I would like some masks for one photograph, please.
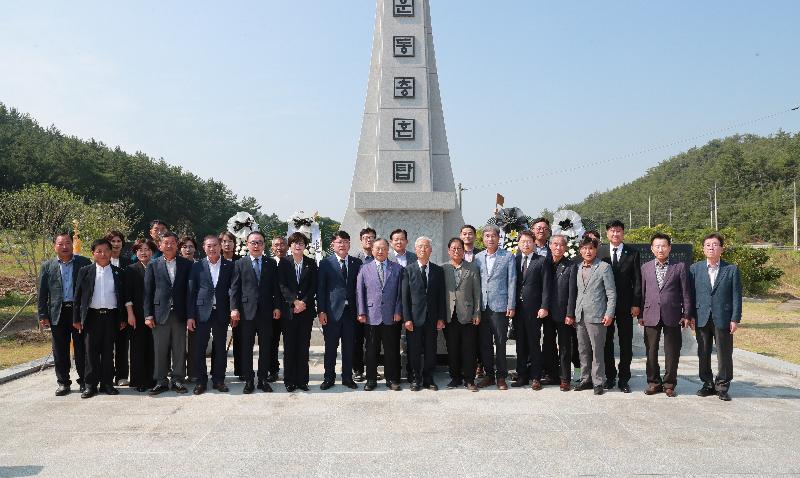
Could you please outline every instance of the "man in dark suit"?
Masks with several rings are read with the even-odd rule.
[[[646,368],[648,387],[644,392],[648,395],[664,392],[669,397],[676,397],[677,372],[682,342],[681,327],[686,327],[690,325],[692,306],[691,292],[686,267],[682,262],[670,263],[671,239],[669,235],[657,232],[651,239],[651,249],[656,258],[642,265],[642,293],[644,300],[643,314],[639,321],[639,325],[644,326],[644,338],[647,357]],[[658,360],[659,345],[662,329],[664,336],[665,373],[662,381]]]
[[[133,329],[132,327],[127,327],[119,331],[114,346],[114,356],[115,384],[125,386],[129,384],[129,352]],[[105,237],[111,244],[111,264],[120,269],[124,274],[127,268],[131,263],[130,257],[122,254],[123,249],[125,242],[125,237],[123,233],[117,230],[113,230],[108,232]]]
[[[72,325],[72,317],[76,299],[75,292],[78,270],[91,263],[88,258],[73,254],[73,242],[69,233],[60,233],[54,239],[54,249],[57,257],[44,262],[40,268],[38,295],[38,315],[40,326],[44,328],[49,326],[51,330],[53,355],[58,386],[55,393],[57,397],[70,393],[70,370],[71,366],[70,351],[70,341],[74,343],[75,361],[80,391],[84,392],[85,351],[83,337]]]
[[[572,371],[572,361],[573,351],[577,349],[577,336],[574,325],[566,325],[565,320],[569,311],[569,304],[575,301],[574,294],[578,288],[572,286],[576,279],[576,265],[564,256],[568,247],[567,238],[562,235],[556,235],[550,238],[549,246],[551,251],[551,259],[549,263],[553,276],[551,283],[548,314],[547,320],[554,322],[557,328],[559,368],[557,373],[560,378],[560,391],[569,391]],[[551,371],[551,378],[555,377],[555,373]]]
[[[193,392],[197,396],[207,391],[208,377],[206,362],[206,352],[210,335],[213,335],[213,346],[217,353],[212,356],[212,387],[221,392],[227,392],[228,388],[224,383],[227,361],[225,350],[229,320],[230,302],[229,291],[233,273],[233,262],[221,257],[221,249],[218,237],[214,235],[209,235],[204,238],[202,246],[206,256],[205,258],[192,264],[188,285],[187,322],[188,329],[195,332],[194,348],[188,352],[194,355],[193,363],[196,369],[192,373],[198,379]]]
[[[476,238],[477,231],[475,227],[466,223],[461,229],[459,235],[464,245],[464,261],[473,262],[476,255],[484,250],[475,246],[474,242]]]
[[[720,400],[730,401],[729,389],[733,374],[733,337],[741,320],[742,302],[742,288],[740,272],[737,266],[721,260],[724,247],[724,239],[719,233],[712,233],[705,237],[702,250],[707,260],[694,263],[690,268],[690,283],[693,288],[699,363],[699,376],[704,385],[696,394],[702,396],[718,395]],[[713,344],[716,344],[718,368],[716,378],[713,375],[710,358]]]
[[[279,358],[279,350],[282,332],[282,321],[272,321],[272,335],[270,345],[270,371],[267,380],[270,383],[276,382],[279,378],[280,365]],[[271,239],[271,255],[276,264],[279,265],[282,258],[286,257],[289,247],[286,237],[279,235]],[[284,355],[285,353],[285,342],[284,344]]]
[[[552,272],[548,257],[536,254],[534,233],[527,230],[519,234],[519,251],[515,257],[516,276],[517,308],[514,319],[517,335],[517,380],[511,383],[514,388],[530,385],[533,390],[541,390],[542,386],[541,380],[543,365],[543,358],[540,343],[542,326],[555,340],[555,322],[548,320]]]
[[[367,348],[366,364],[367,382],[363,390],[370,391],[377,387],[377,365],[378,357],[382,344],[384,352],[384,373],[387,385],[391,390],[400,391],[400,339],[402,315],[402,294],[403,268],[397,263],[388,261],[389,245],[385,239],[377,239],[373,245],[373,254],[374,260],[362,266],[357,277],[357,310],[359,323],[367,324],[366,332]]]
[[[617,379],[620,390],[626,393],[630,393],[629,380],[631,376],[630,367],[632,356],[633,318],[640,318],[642,301],[641,286],[641,272],[640,257],[638,251],[624,247],[624,224],[617,219],[606,224],[606,228],[609,245],[601,247],[598,253],[599,258],[612,266],[617,296],[615,321],[607,329],[607,335],[605,343],[605,371],[606,381],[603,385],[606,390],[613,388]],[[616,327],[620,354],[618,370],[615,366],[614,341],[614,333]]]
[[[355,382],[362,382],[366,380],[364,373],[366,357],[366,344],[365,337],[366,325],[356,320],[354,334],[353,371],[353,378]],[[356,255],[357,259],[361,260],[363,265],[374,260],[372,254],[372,247],[377,235],[376,231],[370,227],[366,227],[360,231],[360,242],[361,248]]]
[[[342,385],[352,389],[358,388],[353,379],[353,358],[355,342],[354,336],[356,325],[356,280],[362,264],[360,260],[349,255],[350,245],[350,236],[345,230],[335,232],[332,243],[334,254],[328,256],[321,261],[319,266],[317,300],[319,311],[319,321],[322,326],[325,343],[324,378],[320,388],[326,390],[334,386],[336,375],[336,360],[337,350],[341,341],[342,369],[341,373]]]
[[[101,391],[111,396],[119,393],[114,387],[114,367],[113,356],[114,344],[118,331],[126,327],[127,323],[121,311],[123,303],[123,285],[121,270],[110,263],[111,255],[111,243],[106,239],[98,239],[92,243],[91,248],[95,263],[82,267],[78,273],[75,297],[78,303],[73,309],[73,326],[84,335],[86,356],[86,386],[80,398],[89,398],[97,394],[99,382]]]
[[[249,254],[236,261],[230,290],[231,312],[231,323],[233,327],[242,327],[242,344],[241,371],[245,379],[244,394],[251,394],[255,389],[254,381],[256,374],[253,368],[253,351],[256,333],[258,336],[259,350],[268,351],[272,332],[272,320],[281,320],[281,303],[278,285],[278,270],[275,262],[264,256],[265,236],[259,231],[254,231],[246,238]],[[273,392],[267,380],[269,371],[269,353],[259,353],[257,376],[258,376],[258,388],[265,392]]]
[[[150,391],[150,395],[157,395],[171,389],[167,376],[170,368],[167,357],[171,357],[172,367],[172,388],[179,393],[188,392],[183,383],[186,376],[186,331],[188,283],[193,262],[177,255],[178,236],[170,231],[162,235],[159,247],[162,255],[156,259],[152,259],[150,265],[146,268],[144,288],[145,292],[144,310],[146,326],[152,329],[155,356],[154,365],[154,379],[156,384]]]
[[[415,254],[418,259],[405,267],[402,294],[404,325],[408,339],[408,358],[413,373],[409,377],[412,391],[418,391],[423,387],[435,391],[439,388],[432,377],[436,364],[436,354],[438,331],[443,329],[445,325],[446,297],[443,268],[429,261],[432,250],[432,244],[430,238],[422,236],[415,240]]]

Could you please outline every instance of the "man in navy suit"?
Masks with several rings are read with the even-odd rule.
[[[155,356],[154,365],[154,377],[156,384],[150,391],[150,395],[157,395],[170,389],[167,377],[169,368],[168,357],[172,359],[172,388],[179,393],[186,393],[187,389],[183,384],[186,374],[186,321],[188,281],[193,262],[177,255],[177,234],[167,231],[163,236],[159,245],[162,255],[157,259],[153,259],[145,271],[144,296],[145,325],[152,329]]]
[[[499,247],[499,227],[487,224],[483,231],[483,239],[487,249],[476,255],[475,262],[480,270],[482,295],[481,304],[482,315],[479,327],[479,342],[480,352],[486,375],[477,386],[483,388],[496,383],[498,390],[508,390],[506,380],[508,373],[506,361],[506,348],[509,320],[515,316],[516,302],[516,285],[517,277],[514,256]]]
[[[442,267],[429,261],[432,250],[431,240],[427,237],[421,236],[415,240],[415,251],[417,260],[407,265],[404,270],[402,303],[404,320],[409,349],[408,356],[412,371],[409,377],[412,391],[419,391],[422,387],[435,391],[439,388],[432,378],[436,363],[437,332],[445,327],[446,311],[446,299],[444,273]]]
[[[370,391],[377,387],[377,360],[382,344],[384,352],[384,374],[388,387],[395,391],[401,390],[400,381],[400,338],[402,315],[402,296],[403,268],[399,263],[388,261],[389,243],[384,239],[377,239],[373,245],[373,254],[374,260],[361,267],[357,280],[357,305],[358,321],[367,325],[365,333],[367,341],[367,382],[363,390]]]
[[[272,320],[281,320],[281,302],[278,281],[278,268],[274,261],[264,256],[265,236],[259,231],[254,231],[246,238],[249,254],[236,261],[230,290],[231,312],[231,323],[233,327],[242,327],[241,371],[246,383],[242,393],[249,394],[255,390],[254,380],[256,376],[253,366],[253,351],[256,333],[259,341],[258,376],[258,388],[265,392],[273,392],[268,382],[269,366],[269,349],[272,331]]]
[[[72,325],[73,308],[76,302],[75,291],[79,269],[91,263],[88,258],[73,254],[73,242],[69,233],[61,233],[54,237],[53,246],[57,257],[42,264],[40,271],[38,294],[38,314],[40,325],[43,329],[48,326],[51,330],[53,355],[58,386],[55,396],[63,396],[70,393],[70,370],[71,366],[70,351],[70,340],[74,345],[75,363],[80,391],[84,391],[85,350],[83,337]]]
[[[736,331],[741,320],[742,300],[742,288],[740,272],[737,266],[721,260],[724,247],[724,237],[717,233],[712,233],[705,237],[702,250],[707,260],[694,263],[690,268],[690,283],[694,291],[695,316],[699,363],[699,376],[704,385],[696,394],[702,396],[718,395],[720,400],[731,401],[728,391],[733,375],[733,335]],[[713,375],[710,358],[713,343],[716,343],[718,367],[716,379]]]
[[[228,388],[224,382],[227,362],[226,345],[230,306],[229,290],[233,272],[233,262],[222,257],[220,242],[217,236],[209,235],[204,238],[202,247],[207,257],[194,263],[189,276],[187,314],[187,329],[195,332],[194,349],[189,351],[194,357],[195,370],[191,371],[198,380],[192,393],[199,395],[206,391],[208,383],[208,375],[205,356],[210,336],[213,334],[213,347],[217,353],[212,355],[212,387],[221,392],[227,392]]]
[[[350,236],[345,230],[335,232],[332,243],[334,254],[326,257],[319,263],[317,301],[319,312],[319,321],[322,326],[325,343],[324,378],[320,388],[326,390],[333,387],[336,376],[335,366],[338,347],[341,341],[342,370],[341,374],[342,384],[351,389],[358,388],[353,379],[353,358],[355,342],[356,312],[356,284],[362,261],[349,255],[350,245]]]

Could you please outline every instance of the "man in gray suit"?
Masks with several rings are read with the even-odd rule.
[[[580,251],[583,261],[577,267],[574,293],[570,293],[571,300],[565,321],[566,325],[576,325],[582,371],[581,382],[573,389],[577,391],[593,388],[595,396],[605,393],[603,385],[605,378],[604,349],[606,337],[606,328],[612,324],[616,305],[616,293],[613,272],[611,266],[597,258],[598,242],[590,237],[584,237],[580,244]]]
[[[741,320],[742,300],[742,288],[740,272],[737,266],[721,260],[724,247],[724,239],[718,232],[707,235],[703,242],[703,250],[706,260],[694,263],[690,268],[690,283],[694,290],[696,327],[696,336],[698,345],[699,375],[704,384],[696,395],[703,396],[718,395],[719,399],[725,401],[731,401],[728,391],[733,375],[733,335],[736,331]],[[717,376],[713,376],[710,359],[712,346],[716,342],[718,367]]]
[[[366,344],[365,337],[366,325],[356,321],[355,323],[352,367],[353,371],[353,380],[356,382],[364,382],[366,378],[364,373],[366,357]],[[360,231],[359,235],[361,248],[356,255],[363,265],[374,260],[372,254],[372,247],[377,235],[376,231],[370,227],[366,227]]]
[[[483,231],[483,241],[487,248],[476,256],[475,263],[480,269],[482,295],[481,304],[482,315],[479,327],[480,354],[486,375],[477,386],[483,388],[496,383],[499,390],[508,390],[506,380],[508,373],[506,359],[506,347],[509,319],[514,318],[516,303],[516,270],[514,256],[499,247],[499,228],[493,225],[486,225]]]
[[[188,393],[183,383],[186,376],[186,352],[187,302],[189,277],[193,262],[177,255],[177,235],[168,231],[163,235],[159,245],[162,255],[157,259],[152,260],[145,273],[144,292],[144,303],[145,325],[152,329],[155,355],[154,366],[154,379],[156,384],[150,391],[150,395],[157,395],[170,389],[167,377],[169,368],[168,357],[172,359],[172,388],[179,393]]]
[[[58,386],[55,393],[57,397],[70,393],[70,370],[71,366],[70,351],[70,341],[74,343],[75,359],[80,391],[84,391],[85,350],[83,337],[72,325],[72,316],[76,298],[75,294],[78,271],[91,263],[88,258],[73,254],[73,242],[69,233],[60,233],[54,239],[54,249],[57,257],[44,262],[40,268],[38,295],[38,315],[41,328],[49,326],[51,330],[53,355]]]
[[[692,310],[692,302],[687,270],[682,262],[670,263],[671,239],[669,235],[657,232],[651,239],[651,249],[656,258],[641,266],[642,294],[644,302],[643,315],[639,320],[639,325],[644,327],[644,339],[647,357],[646,368],[648,387],[644,394],[652,395],[663,391],[669,397],[676,397],[677,372],[682,342],[681,327],[689,327]],[[658,360],[659,344],[662,331],[664,336],[665,374],[662,381]]]
[[[478,334],[478,326],[480,322],[481,289],[480,272],[476,265],[464,260],[464,242],[459,238],[451,238],[448,247],[449,263],[443,265],[447,305],[445,315],[447,322],[445,329],[449,366],[452,377],[446,388],[451,389],[458,387],[463,383],[468,390],[477,393],[478,389],[474,382]]]

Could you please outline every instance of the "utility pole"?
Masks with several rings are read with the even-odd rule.
[[[709,191],[710,209],[710,226],[713,230],[714,224],[714,204],[711,191],[710,193]]]
[[[717,183],[715,180],[714,187],[714,228],[717,232],[719,229],[718,223],[717,192]]]
[[[672,225],[672,209],[670,206],[669,211],[669,222],[670,228]]]
[[[793,183],[793,199],[794,205],[793,214],[794,236],[794,250],[798,250],[798,224],[797,201],[797,194],[796,179]]]
[[[652,227],[651,226],[651,197],[652,196],[648,195],[648,228]]]
[[[463,194],[462,196],[463,191],[469,190],[467,188],[463,188],[462,183],[458,183],[458,199],[459,209],[463,211],[463,204],[462,199],[463,201]]]
[[[633,228],[632,219],[632,212],[629,208],[629,222],[628,226],[629,228]]]

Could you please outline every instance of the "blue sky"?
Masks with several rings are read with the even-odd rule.
[[[714,138],[739,132],[763,134],[800,130],[800,111],[778,114],[764,121],[753,120],[800,104],[798,48],[800,44],[800,1],[567,2],[431,0],[432,22],[449,144],[456,182],[464,183],[464,214],[467,222],[482,223],[491,215],[495,193],[504,193],[507,203],[534,214],[635,179],[663,159]],[[18,1],[4,3],[0,26],[0,102],[29,113],[43,125],[55,124],[62,132],[167,160],[203,177],[224,181],[236,194],[256,196],[264,210],[285,218],[300,209],[343,218],[358,141],[370,58],[375,6],[374,0],[308,1],[298,2],[131,2],[122,6],[104,2]],[[648,153],[629,154],[695,137]],[[622,157],[601,166],[585,165]],[[506,180],[534,177],[497,186]]]

